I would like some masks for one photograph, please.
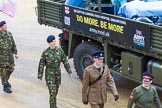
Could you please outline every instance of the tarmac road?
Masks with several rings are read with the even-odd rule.
[[[0,16],[0,20],[6,20],[8,26],[8,30],[12,32],[17,46],[19,55],[19,59],[15,61],[16,66],[14,72],[11,77],[10,82],[12,85],[13,94],[8,94],[4,92],[2,86],[0,86],[0,108],[14,108],[12,107],[21,108],[49,108],[48,102],[49,98],[48,91],[44,80],[42,81],[37,80],[37,71],[39,59],[42,52],[48,45],[46,41],[47,36],[51,34],[56,36],[62,31],[60,30],[38,24],[36,15],[35,10],[36,4],[36,0],[17,0],[17,9],[15,17],[13,18],[1,13]],[[75,77],[70,78],[62,65],[62,85],[60,86],[59,93],[57,99],[59,108],[90,108],[90,105],[82,105],[81,94],[81,82],[76,74],[73,64],[72,59],[69,60],[73,72]],[[120,97],[119,101],[115,102],[113,96],[109,90],[108,93],[108,101],[105,106],[105,108],[126,108],[127,101],[132,88],[136,86],[137,84],[127,80],[120,78],[116,78],[116,82],[119,90]]]

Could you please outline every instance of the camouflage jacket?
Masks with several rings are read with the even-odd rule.
[[[3,34],[0,30],[0,66],[1,66],[7,65],[14,64],[14,61],[13,54],[17,54],[17,50],[16,45],[15,43],[12,35],[11,32],[7,31],[6,30]]]
[[[67,57],[62,49],[56,46],[56,48],[54,49],[46,48],[48,49],[44,50],[41,56],[38,69],[38,79],[42,79],[44,70],[44,67],[46,67],[45,72],[45,77],[46,79],[49,75],[54,76],[55,76],[55,72],[59,72],[60,74],[60,65],[61,61],[63,63],[66,70],[69,74],[72,73],[70,69],[70,66],[68,62]]]

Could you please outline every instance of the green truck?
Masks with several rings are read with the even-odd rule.
[[[82,80],[83,71],[85,67],[93,63],[92,57],[91,56],[94,52],[99,51],[104,51],[105,55],[105,62],[109,67],[112,74],[117,74],[124,77],[137,82],[141,82],[141,74],[145,71],[150,71],[154,76],[154,85],[156,85],[160,90],[162,86],[162,27],[152,24],[142,22],[133,20],[102,12],[102,5],[101,0],[99,0],[98,4],[92,4],[98,7],[98,11],[94,10],[87,4],[90,7],[85,9],[66,5],[64,4],[65,0],[37,0],[38,20],[39,24],[48,26],[58,28],[62,30],[62,34],[59,34],[61,46],[67,55],[69,59],[73,58],[75,68],[78,75],[81,80]],[[106,6],[111,6],[110,4]]]

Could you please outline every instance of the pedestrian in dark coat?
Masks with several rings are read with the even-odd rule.
[[[160,100],[157,92],[155,86],[151,85],[153,79],[153,75],[149,72],[144,72],[142,76],[143,80],[142,78],[142,84],[137,87],[133,89],[131,95],[130,95],[128,103],[127,108],[132,108],[133,104],[135,104],[134,108],[152,108],[153,103],[154,101],[157,108],[162,108]]]
[[[17,50],[16,45],[11,32],[7,30],[7,25],[5,21],[1,21],[0,24],[0,71],[1,81],[3,86],[3,90],[7,93],[12,93],[11,86],[11,84],[9,82],[10,77],[14,70],[15,65],[14,62],[14,54],[16,59],[17,58],[18,58]]]
[[[44,67],[45,69],[45,75],[46,85],[48,86],[50,97],[49,101],[50,105],[50,108],[57,108],[56,99],[56,95],[57,97],[59,87],[61,83],[61,71],[60,66],[61,62],[63,63],[66,70],[70,76],[72,76],[72,72],[70,68],[70,66],[68,62],[67,57],[64,52],[60,47],[56,46],[56,41],[54,36],[53,35],[49,35],[51,36],[48,36],[47,41],[49,43],[49,47],[43,51],[43,52],[41,56],[38,69],[38,79],[42,80],[43,75],[44,71]]]
[[[92,108],[104,108],[104,105],[107,100],[107,95],[106,84],[107,82],[110,87],[110,89],[111,89],[115,99],[115,101],[117,101],[119,97],[118,92],[116,88],[116,86],[112,76],[107,65],[103,64],[104,54],[103,52],[97,52],[93,54],[94,64],[91,65],[85,68],[83,76],[82,85],[83,83],[82,92],[82,100],[84,104],[86,104],[90,103],[91,107]],[[100,79],[98,79],[100,75],[101,75]],[[97,79],[99,80],[96,80]]]

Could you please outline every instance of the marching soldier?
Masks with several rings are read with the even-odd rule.
[[[61,76],[60,63],[63,62],[65,68],[69,75],[72,76],[72,74],[69,63],[68,62],[67,57],[64,52],[60,47],[56,46],[56,41],[54,36],[53,35],[49,35],[51,36],[48,36],[47,41],[49,43],[49,47],[43,51],[43,52],[40,59],[38,70],[38,79],[41,80],[42,80],[44,69],[44,67],[46,67],[45,71],[45,75],[46,85],[48,86],[50,97],[49,101],[50,105],[50,108],[57,108],[56,103],[56,95],[57,97],[59,87],[61,83]]]
[[[85,68],[83,76],[82,84],[83,82],[82,93],[82,98],[83,104],[87,104],[90,103],[91,107],[92,108],[104,108],[104,104],[107,100],[107,96],[106,83],[108,83],[114,95],[115,101],[117,101],[119,97],[118,92],[116,88],[116,86],[112,76],[107,65],[103,64],[104,54],[103,52],[97,52],[93,54],[94,64],[91,65]]]
[[[154,101],[155,103],[157,108],[162,108],[158,94],[155,87],[152,85],[151,84],[153,79],[153,75],[149,72],[144,72],[142,76],[143,77],[142,82],[142,84],[135,88],[133,90],[129,98],[129,99],[128,103],[127,108],[132,108],[132,107],[135,102],[135,107],[133,108],[152,108],[152,105]]]
[[[16,45],[13,38],[12,33],[7,30],[7,25],[5,21],[1,21],[0,24],[0,71],[1,81],[3,86],[3,90],[7,93],[12,93],[11,87],[11,83],[10,85],[9,80],[10,76],[14,70],[14,65],[15,67],[13,53],[15,56],[15,58],[18,58]]]

